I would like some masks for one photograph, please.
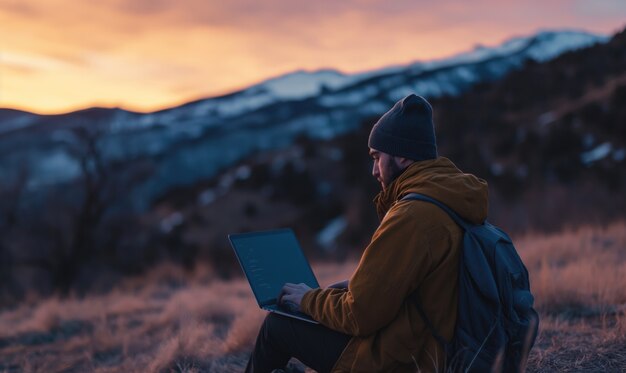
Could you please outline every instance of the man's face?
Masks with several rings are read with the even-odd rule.
[[[393,181],[394,179],[402,173],[404,167],[401,167],[399,158],[377,150],[370,148],[369,154],[373,159],[373,164],[372,175],[380,182],[383,192]]]

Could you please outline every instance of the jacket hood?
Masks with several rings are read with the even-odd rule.
[[[386,190],[379,193],[374,200],[379,215],[381,219],[394,204],[405,195],[411,193],[418,193],[426,195],[443,203],[453,210],[464,219],[474,224],[482,224],[487,217],[488,209],[488,187],[486,181],[471,174],[464,173],[460,170],[448,159],[444,157],[439,157],[435,159],[416,162],[412,164],[390,184]]]

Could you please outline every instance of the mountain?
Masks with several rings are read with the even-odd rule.
[[[626,29],[610,38],[554,56],[574,34],[542,33],[534,37],[514,39],[497,48],[480,47],[448,60],[415,63],[360,75],[348,75],[333,71],[299,72],[266,81],[242,91],[149,114],[132,113],[121,109],[94,108],[56,116],[43,116],[11,110],[0,110],[0,225],[0,281],[18,299],[25,291],[14,279],[25,278],[66,293],[104,279],[142,271],[159,261],[171,259],[191,268],[199,261],[210,264],[212,273],[225,277],[240,273],[226,237],[230,233],[290,226],[296,231],[306,254],[316,258],[346,258],[364,248],[379,219],[370,202],[380,188],[371,176],[371,161],[365,148],[371,126],[394,101],[410,89],[429,96],[434,108],[439,154],[450,158],[464,171],[473,173],[489,182],[489,220],[515,235],[591,224],[602,225],[622,217],[626,206],[626,130]],[[603,237],[593,237],[598,250],[607,245]]]
[[[565,54],[545,62],[529,61],[499,79],[474,85],[462,94],[431,98],[436,123],[439,154],[451,158],[460,169],[485,179],[489,185],[489,220],[516,236],[525,232],[554,231],[590,224],[605,226],[611,221],[623,219],[623,212],[626,208],[626,100],[626,29],[609,41]],[[152,219],[168,237],[176,237],[175,247],[182,252],[195,250],[228,269],[227,262],[236,265],[230,255],[226,235],[231,232],[269,229],[284,226],[293,227],[309,255],[345,257],[350,250],[362,250],[379,221],[370,201],[380,188],[371,176],[371,162],[366,147],[369,131],[379,115],[370,115],[348,132],[327,138],[298,137],[291,145],[247,157],[210,180],[168,191],[155,202]],[[602,238],[597,237],[598,246],[604,245]]]
[[[416,92],[429,98],[460,94],[478,83],[497,80],[509,72],[520,68],[529,61],[545,61],[568,51],[608,41],[608,37],[577,31],[545,31],[529,37],[516,37],[496,47],[478,47],[472,51],[441,60],[415,63],[351,75],[332,70],[321,70],[313,72],[298,71],[268,80],[228,95],[191,102],[181,106],[148,114],[135,113],[120,109],[93,108],[60,115],[37,115],[6,110],[0,111],[0,175],[6,180],[15,180],[21,175],[28,174],[28,190],[37,190],[73,180],[84,172],[78,155],[85,146],[85,136],[96,138],[99,161],[107,165],[153,160],[153,175],[135,189],[130,200],[136,209],[143,210],[158,196],[175,186],[187,185],[206,178],[254,153],[287,146],[300,136],[327,139],[354,130],[364,118],[382,113],[395,101],[410,92]],[[78,136],[76,131],[81,128],[89,133]]]

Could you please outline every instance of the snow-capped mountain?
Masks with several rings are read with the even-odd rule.
[[[393,85],[399,81],[392,77],[402,77],[408,73],[413,75],[426,74],[450,67],[460,67],[458,71],[452,72],[471,84],[481,77],[474,77],[471,72],[461,67],[515,56],[517,61],[531,59],[540,62],[549,60],[567,51],[583,48],[598,42],[608,41],[608,36],[592,34],[586,32],[569,30],[567,31],[543,31],[534,36],[513,38],[498,46],[490,47],[480,46],[471,51],[438,60],[412,63],[407,66],[394,66],[372,71],[353,74],[345,74],[335,70],[327,69],[310,72],[298,71],[264,81],[248,88],[225,96],[202,100],[182,106],[183,111],[169,110],[159,113],[149,114],[140,122],[147,124],[170,121],[189,116],[219,118],[224,119],[245,114],[263,107],[285,101],[301,100],[339,90],[343,90],[362,81],[386,77],[384,85]],[[438,82],[426,83],[416,87],[405,87],[412,89],[425,96],[435,96],[448,93],[455,94],[459,90],[443,77]],[[503,66],[495,67],[492,72],[499,75],[507,72],[510,67],[505,61]],[[394,98],[407,90],[400,87]],[[333,98],[321,100],[325,102],[331,102]]]
[[[135,113],[119,109],[90,109],[62,115],[46,116],[0,109],[0,179],[15,180],[25,173],[29,175],[28,186],[33,190],[71,180],[85,171],[75,153],[84,141],[76,132],[76,128],[86,128],[97,133],[97,146],[101,160],[107,164],[134,162],[150,158],[154,164],[152,175],[134,190],[130,198],[138,209],[146,208],[151,200],[176,185],[185,185],[214,176],[216,172],[256,152],[289,146],[297,136],[328,138],[353,130],[365,118],[383,113],[394,102],[409,93],[416,93],[431,98],[447,95],[458,95],[478,83],[497,80],[509,72],[521,68],[528,60],[547,61],[565,52],[608,41],[609,37],[577,31],[547,31],[528,37],[516,37],[494,47],[481,47],[445,59],[418,62],[355,74],[345,74],[335,70],[299,71],[273,78],[228,95],[195,101],[178,107],[147,114]]]

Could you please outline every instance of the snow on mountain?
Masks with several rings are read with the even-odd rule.
[[[299,71],[273,78],[239,91],[223,96],[195,101],[184,105],[148,114],[134,113],[118,109],[89,110],[57,116],[36,116],[26,113],[5,112],[0,118],[0,150],[11,155],[0,161],[0,175],[4,178],[17,177],[20,164],[31,164],[34,186],[70,181],[78,171],[62,150],[72,139],[53,135],[57,131],[90,123],[106,130],[99,141],[105,161],[123,162],[144,157],[159,159],[158,167],[153,176],[134,192],[133,201],[144,206],[151,199],[175,185],[187,184],[214,176],[218,170],[225,168],[256,152],[289,146],[297,136],[305,135],[314,138],[330,138],[352,130],[365,118],[381,114],[400,98],[414,92],[430,98],[461,93],[477,83],[498,79],[508,72],[520,67],[529,59],[544,61],[566,51],[606,41],[607,37],[581,32],[566,31],[562,32],[543,32],[532,37],[513,38],[498,46],[482,47],[441,60],[420,62],[354,74],[345,74],[335,70]],[[35,126],[41,130],[38,137],[24,130]],[[46,152],[53,155],[45,162]]]
[[[522,37],[509,39],[499,46],[491,47],[480,45],[476,46],[473,50],[457,54],[446,58],[429,61],[415,63],[414,67],[421,71],[430,70],[455,65],[474,63],[519,52],[525,47],[526,47],[531,39],[530,37]]]
[[[305,99],[319,94],[326,89],[332,90],[341,88],[352,83],[361,77],[356,75],[347,75],[335,70],[325,69],[311,72],[300,70],[267,80],[243,90],[229,95],[201,101],[193,105],[193,111],[196,116],[205,116],[225,118],[232,117],[282,101]]]
[[[325,107],[334,107],[340,105],[362,105],[384,91],[388,100],[395,101],[411,93],[416,93],[430,98],[459,94],[477,82],[498,79],[511,70],[522,66],[525,61],[529,59],[541,62],[554,58],[567,51],[583,48],[594,44],[608,41],[610,37],[579,31],[544,31],[534,36],[512,38],[498,46],[492,47],[479,46],[470,52],[466,52],[447,58],[430,61],[413,63],[397,74],[391,74],[375,84],[363,87],[359,91],[343,90],[319,95],[318,102]]]
[[[332,95],[332,92],[340,91],[363,81],[378,77],[411,74],[424,74],[440,69],[458,66],[459,69],[450,73],[459,77],[443,78],[444,82],[423,81],[414,87],[396,87],[398,92],[419,91],[422,95],[435,97],[445,94],[457,94],[459,90],[454,81],[463,80],[465,86],[479,80],[476,74],[463,66],[478,63],[522,53],[524,57],[542,61],[551,59],[566,51],[585,47],[597,42],[604,42],[608,40],[608,36],[592,34],[582,31],[545,31],[533,36],[512,38],[497,46],[490,47],[480,46],[471,51],[465,52],[446,58],[430,61],[418,61],[405,66],[398,65],[375,70],[351,74],[346,74],[330,69],[311,71],[300,70],[267,80],[240,91],[228,95],[199,101],[179,107],[185,111],[174,109],[148,115],[150,119],[142,118],[142,124],[169,123],[179,123],[191,117],[201,117],[209,121],[236,117],[280,102],[301,100],[321,95],[320,102],[327,107],[340,105],[361,103],[372,96],[372,89],[367,87],[367,92],[359,93],[349,93],[342,96]],[[499,76],[506,72],[509,68],[494,72]],[[396,98],[400,93],[390,96]],[[393,85],[393,81],[385,85]],[[355,97],[362,96],[362,100]]]
[[[593,149],[587,152],[581,154],[580,158],[584,164],[589,165],[594,162],[600,160],[604,158],[610,154],[612,149],[612,143],[606,142],[599,145]]]
[[[611,37],[604,35],[592,34],[584,31],[570,30],[564,30],[560,31],[544,31],[532,36],[514,37],[507,40],[497,46],[490,47],[482,45],[478,45],[472,51],[464,52],[446,58],[423,62],[418,62],[413,65],[415,69],[423,71],[455,65],[474,63],[494,58],[498,58],[521,52],[526,48],[530,48],[525,52],[536,61],[541,62],[554,58],[567,51],[574,50],[586,47],[598,42],[602,43],[608,41]]]
[[[545,31],[538,34],[534,39],[535,41],[529,49],[528,54],[534,59],[539,62],[543,62],[554,58],[565,52],[579,49],[587,47],[597,43],[606,43],[610,38],[609,36],[592,34],[582,31],[568,30],[559,32],[551,31]]]
[[[491,47],[479,46],[473,50],[433,61],[419,61],[404,66],[398,65],[348,75],[333,69],[311,71],[300,70],[269,79],[239,91],[223,96],[200,100],[177,107],[143,115],[132,115],[120,110],[110,124],[110,132],[133,131],[158,126],[184,126],[200,128],[223,124],[226,119],[238,117],[271,105],[317,97],[323,107],[361,104],[375,96],[381,90],[391,90],[387,98],[394,100],[409,92],[416,92],[427,97],[435,97],[447,94],[457,94],[465,88],[484,78],[474,65],[498,58],[503,59],[524,54],[523,58],[530,58],[540,61],[546,61],[566,51],[585,47],[597,42],[606,42],[609,36],[593,34],[582,31],[544,31],[532,36],[511,38],[500,45]],[[37,121],[25,116],[0,125],[0,133],[26,127]],[[490,65],[489,72],[498,78],[518,63],[509,63],[508,66]],[[377,80],[376,86],[370,85],[362,90],[358,89],[346,91],[364,81]],[[413,82],[406,83],[406,75],[421,75],[412,78]],[[432,73],[442,69],[448,69],[447,74]]]
[[[352,76],[346,75],[334,70],[321,70],[313,72],[298,71],[268,80],[252,88],[256,90],[266,90],[274,96],[283,99],[300,99],[309,97],[319,94],[324,88],[331,89],[336,89],[341,88],[351,83],[355,80]]]

